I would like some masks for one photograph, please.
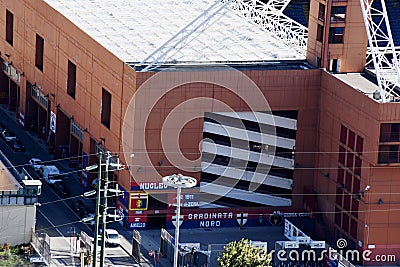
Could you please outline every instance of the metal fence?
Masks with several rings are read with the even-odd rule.
[[[32,232],[32,244],[37,253],[42,257],[47,266],[49,266],[51,261],[50,241],[50,237],[45,233],[37,233],[33,231]]]
[[[141,242],[142,238],[139,232],[140,231],[134,230],[132,233],[132,255],[135,261],[139,263],[140,263],[141,253],[140,249],[141,245]]]
[[[178,266],[191,267],[200,267],[217,266],[215,265],[209,264],[210,260],[209,259],[210,252],[207,250],[203,250],[199,249],[200,244],[198,242],[198,247],[194,242],[192,247],[191,245],[192,243],[188,243],[184,244],[179,244],[179,250]],[[173,263],[175,246],[174,245],[174,239],[171,234],[168,233],[165,229],[161,229],[161,237],[160,250],[161,254],[167,258],[171,262]]]

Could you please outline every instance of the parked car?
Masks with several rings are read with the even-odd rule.
[[[66,186],[65,185],[63,181],[64,180],[60,180],[53,183],[49,184],[51,188],[55,191],[55,193],[62,197],[65,197],[70,195],[70,193]]]
[[[36,172],[38,171],[43,164],[42,160],[38,158],[31,158],[28,162],[29,166]]]
[[[105,232],[105,241],[106,245],[111,246],[119,246],[121,243],[120,239],[120,235],[119,235],[118,231],[117,231],[113,229],[106,229]]]
[[[53,165],[43,165],[38,169],[37,173],[44,179],[46,183],[51,184],[55,183],[57,181],[61,181],[61,175],[57,167]]]
[[[82,219],[85,218],[89,218],[94,217],[94,212],[93,214],[92,210],[87,202],[81,199],[74,199],[71,204],[71,207],[74,212]]]
[[[17,138],[12,138],[14,139],[11,139],[8,143],[11,148],[15,151],[16,151],[20,152],[25,151],[25,148],[22,142]]]
[[[16,136],[15,133],[11,131],[4,130],[0,133],[2,134],[0,135],[3,140],[7,142],[10,142],[12,138],[13,139],[17,137]]]

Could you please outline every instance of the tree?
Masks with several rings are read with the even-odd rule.
[[[255,247],[252,245],[252,241],[243,238],[239,241],[235,241],[231,242],[224,246],[224,250],[222,254],[218,259],[218,263],[219,267],[270,267],[271,259],[271,255],[268,253],[266,248]]]

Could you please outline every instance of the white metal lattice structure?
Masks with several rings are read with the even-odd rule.
[[[152,62],[140,71],[145,72],[158,67],[163,63],[172,58],[178,51],[184,47],[198,35],[204,31],[222,15],[227,11],[225,8],[232,0],[230,0],[223,3],[219,1],[217,1],[206,10],[188,24],[160,47],[139,63],[141,66],[147,62]]]
[[[144,72],[160,66],[164,63],[171,60],[174,54],[184,47],[196,37],[209,27],[209,25],[215,22],[217,18],[222,15],[216,16],[219,13],[228,11],[225,9],[228,7],[240,14],[246,21],[251,23],[268,32],[271,32],[287,46],[295,51],[299,56],[304,57],[307,43],[308,29],[285,15],[282,12],[287,5],[289,4],[290,0],[272,0],[266,4],[257,0],[218,0],[200,15],[182,29],[160,47],[139,63],[142,65],[149,61],[150,63],[140,72]]]
[[[250,22],[269,32],[273,32],[282,42],[290,48],[295,50],[299,54],[305,57],[308,34],[308,29],[304,26],[288,17],[282,13],[283,9],[287,6],[282,5],[278,11],[272,4],[267,5],[258,0],[237,0],[232,2],[232,4],[228,6],[237,11]],[[287,4],[291,1],[282,1],[282,4]]]
[[[291,1],[292,0],[269,0],[266,4],[267,8],[270,9],[276,9],[278,11],[283,12],[283,11],[288,5]]]
[[[369,48],[374,66],[377,79],[380,90],[381,102],[388,102],[392,100],[393,96],[399,97],[398,93],[393,90],[397,87],[400,87],[400,78],[399,59],[396,53],[386,8],[385,0],[380,0],[380,10],[374,5],[373,7],[374,0],[360,0],[364,21],[366,28],[369,44]]]

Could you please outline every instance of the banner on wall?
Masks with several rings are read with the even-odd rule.
[[[130,210],[147,210],[148,208],[148,194],[143,192],[132,192],[131,194],[130,192],[129,209]]]
[[[56,131],[56,115],[52,110],[50,116],[49,128],[54,134]]]

